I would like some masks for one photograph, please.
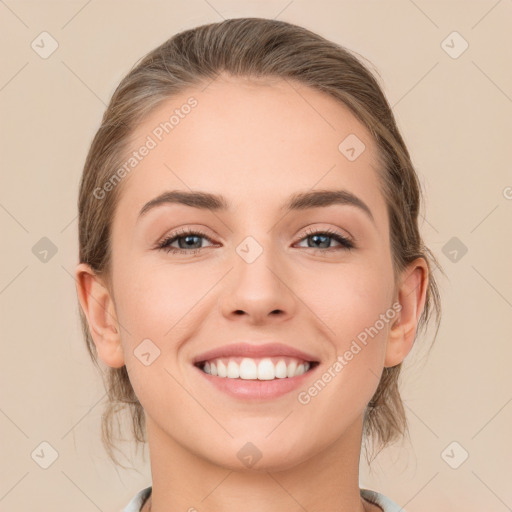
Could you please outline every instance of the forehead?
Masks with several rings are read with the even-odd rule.
[[[247,79],[220,77],[208,85],[188,89],[166,100],[137,126],[131,138],[130,153],[138,152],[136,163],[123,180],[121,198],[116,216],[134,224],[144,204],[167,190],[199,190],[225,195],[237,210],[242,206],[248,209],[278,209],[292,193],[317,188],[342,188],[350,191],[371,206],[374,216],[385,218],[385,206],[377,177],[378,162],[375,144],[369,132],[344,104],[327,94],[296,82],[279,79]]]

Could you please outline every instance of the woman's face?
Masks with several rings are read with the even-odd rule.
[[[318,91],[284,81],[258,83],[220,77],[203,90],[192,89],[168,100],[138,126],[131,147],[137,153],[120,185],[122,192],[113,223],[113,290],[123,355],[132,385],[146,413],[147,425],[154,435],[222,466],[242,468],[243,455],[261,456],[258,467],[285,469],[311,457],[335,442],[357,434],[366,405],[375,392],[385,361],[387,336],[393,321],[395,296],[387,211],[377,178],[376,147],[369,133],[344,105]],[[232,379],[228,392],[213,384],[230,378],[206,374],[193,363],[202,353],[236,343],[256,345],[279,343],[308,354],[319,364],[300,377],[278,378],[273,381],[237,380],[254,394],[245,396]],[[215,207],[211,201],[161,202],[140,212],[146,204],[168,191],[223,196],[227,208]],[[300,194],[310,195],[320,191],[341,191],[337,201],[297,200]],[[266,395],[263,386],[277,390],[278,395]],[[347,239],[352,248],[337,240],[337,235]],[[167,238],[167,248],[157,248]],[[202,235],[186,235],[186,229]],[[285,389],[294,378],[297,385]]]

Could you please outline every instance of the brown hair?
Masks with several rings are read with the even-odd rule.
[[[379,177],[390,220],[390,241],[395,279],[410,262],[419,257],[425,258],[429,269],[426,303],[418,324],[418,332],[425,328],[435,310],[437,321],[436,337],[440,325],[441,305],[432,265],[440,266],[423,242],[419,232],[418,219],[421,196],[421,187],[407,149],[395,121],[393,113],[375,78],[353,53],[309,30],[286,22],[260,18],[238,18],[201,26],[178,33],[143,57],[121,81],[112,97],[88,152],[80,185],[78,205],[79,215],[79,261],[90,265],[97,274],[103,276],[111,292],[109,282],[111,258],[111,224],[122,189],[122,183],[115,187],[99,201],[94,192],[111,178],[124,160],[130,144],[130,136],[141,121],[164,101],[190,87],[209,83],[221,73],[246,78],[267,77],[294,81],[324,92],[344,103],[369,130],[377,144],[380,167]],[[407,421],[397,385],[401,369],[400,364],[384,369],[378,387],[366,410],[364,422],[364,438],[373,440],[381,449],[407,432]],[[137,442],[146,442],[144,413],[131,385],[127,371],[123,368],[107,367],[102,373],[108,397],[102,420],[102,441],[111,459],[118,464],[113,452],[113,423],[119,410],[128,407],[131,414],[133,434]],[[79,307],[82,327],[90,356],[99,369],[96,350],[83,312]]]

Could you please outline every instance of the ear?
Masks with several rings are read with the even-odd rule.
[[[418,322],[424,307],[425,303],[428,284],[428,266],[426,262],[423,258],[418,258],[411,263],[403,272],[401,276],[401,280],[398,286],[396,300],[401,304],[401,309],[397,315],[397,320],[393,323],[388,336],[384,367],[392,367],[401,363],[412,348],[417,330]]]
[[[80,303],[88,322],[90,331],[100,359],[108,366],[118,368],[125,365],[120,336],[120,331],[116,315],[114,302],[103,280],[87,264],[81,263],[76,267],[75,274],[78,295]]]

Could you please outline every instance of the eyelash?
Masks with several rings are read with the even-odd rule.
[[[172,234],[157,245],[157,249],[161,249],[168,253],[176,254],[180,253],[181,254],[186,253],[193,256],[197,255],[204,248],[186,249],[171,247],[170,244],[182,237],[194,235],[202,237],[213,243],[213,241],[204,233],[200,231],[187,228],[184,228],[179,231]],[[307,248],[315,251],[325,252],[327,251],[346,250],[350,251],[356,247],[353,242],[336,231],[329,229],[317,230],[309,228],[298,241],[299,242],[306,238],[317,234],[326,235],[331,238],[340,243],[342,247],[316,248]]]

